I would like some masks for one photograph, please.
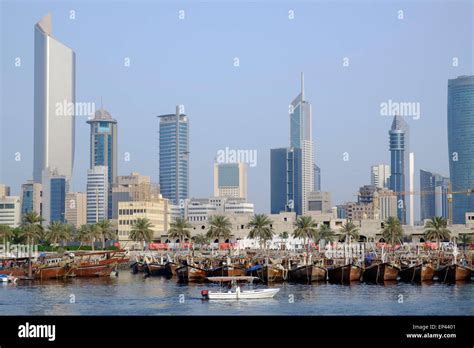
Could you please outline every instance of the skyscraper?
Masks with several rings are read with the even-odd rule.
[[[406,182],[406,172],[408,169],[408,125],[402,117],[398,115],[394,117],[391,128],[389,132],[389,150],[391,153],[391,164],[390,187],[391,190],[397,193],[397,216],[402,224],[406,224],[406,214],[407,206],[406,208],[405,189],[407,187]]]
[[[21,214],[23,215],[29,212],[33,211],[41,215],[42,215],[42,184],[38,183],[34,183],[31,179],[24,184],[22,184],[21,192]]]
[[[303,202],[302,197],[302,150],[299,148],[278,148],[276,149],[271,149],[271,214],[277,214],[284,211],[289,211],[296,212],[297,215],[302,215]]]
[[[441,175],[420,169],[420,189],[421,193],[420,198],[420,216],[421,220],[429,219],[435,216],[440,216],[448,219],[448,201],[449,179]]]
[[[310,192],[314,191],[314,162],[312,132],[312,117],[311,104],[305,100],[304,89],[304,75],[302,72],[301,77],[301,91],[290,105],[290,148],[300,148],[302,152],[301,190],[302,194],[302,202],[306,202]],[[301,213],[304,214],[307,210],[306,204],[303,204]]]
[[[111,117],[110,113],[102,108],[97,110],[93,119],[87,121],[90,126],[90,169],[96,166],[107,166],[108,173],[108,185],[109,191],[108,196],[108,218],[112,219],[112,184],[115,182],[117,174],[117,121]]]
[[[474,75],[470,76],[461,76],[455,79],[448,80],[448,94],[447,123],[449,156],[450,176],[453,194],[452,199],[453,223],[457,224],[461,224],[465,223],[465,212],[474,212],[474,198],[472,194],[460,193],[455,193],[470,190],[474,188]]]
[[[379,164],[371,166],[371,185],[373,185],[377,187],[378,188],[388,188],[389,186],[390,170],[390,166],[385,164]]]
[[[108,166],[95,166],[87,171],[87,223],[89,224],[98,222],[107,218],[108,202]]]
[[[169,199],[172,203],[183,207],[184,201],[189,195],[189,121],[187,116],[180,111],[181,106],[176,106],[176,114],[170,114],[158,116],[160,120],[159,129],[159,178],[160,190],[163,196]]]
[[[35,183],[41,183],[43,170],[48,169],[65,176],[68,185],[72,175],[74,155],[75,121],[74,107],[75,97],[75,54],[73,50],[62,43],[52,36],[51,15],[48,14],[35,25],[34,76],[34,159],[33,178]]]
[[[51,171],[48,169],[44,169],[42,175],[42,216],[44,220],[43,225],[47,226],[52,222],[58,221],[61,222],[65,222],[65,204],[67,184],[66,176],[60,174],[56,171]]]
[[[314,165],[314,191],[321,191],[321,171],[320,167],[315,164]]]
[[[222,197],[247,198],[247,169],[244,163],[214,163],[214,197]]]

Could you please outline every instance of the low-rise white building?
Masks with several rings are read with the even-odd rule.
[[[19,196],[0,196],[0,225],[6,225],[10,227],[14,228],[19,226],[21,222],[21,201]]]

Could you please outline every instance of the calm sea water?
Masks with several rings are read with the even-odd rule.
[[[220,301],[201,301],[200,290],[216,287],[209,284],[178,285],[175,281],[157,277],[144,278],[142,273],[134,275],[123,269],[117,278],[71,279],[64,281],[54,281],[12,284],[0,284],[0,315],[474,315],[474,282],[452,285],[433,283],[421,285],[398,283],[383,285],[376,285],[357,283],[350,285],[340,285],[322,284],[304,285],[280,284],[274,286],[282,289],[272,300]]]

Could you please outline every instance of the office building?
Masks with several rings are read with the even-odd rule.
[[[438,174],[423,170],[420,170],[420,189],[421,193],[420,198],[420,215],[421,221],[437,216],[448,218],[448,205],[449,183],[449,178],[443,176]]]
[[[42,210],[43,226],[47,226],[53,222],[65,222],[65,205],[67,186],[67,180],[65,175],[61,175],[56,171],[52,171],[48,169],[43,170],[42,181]]]
[[[390,170],[390,166],[385,164],[379,164],[371,166],[371,185],[373,185],[377,187],[378,188],[388,188],[389,186]]]
[[[34,70],[34,154],[33,177],[35,183],[41,183],[43,170],[49,170],[64,176],[68,187],[72,175],[74,155],[75,132],[75,54],[73,50],[65,45],[52,35],[52,25],[51,15],[47,15],[35,25]]]
[[[247,166],[243,163],[214,163],[214,196],[219,197],[247,198]]]
[[[180,111],[181,106],[176,106],[176,114],[170,114],[158,116],[159,120],[159,182],[161,194],[175,205],[181,205],[189,195],[189,123],[188,116],[184,114]]]
[[[40,215],[42,215],[42,183],[36,183],[32,180],[28,180],[25,184],[22,184],[21,191],[21,212],[22,216],[27,213],[34,211]]]
[[[452,186],[452,202],[453,224],[464,224],[466,213],[470,212],[474,212],[474,195],[466,192],[474,188],[474,75],[470,76],[461,76],[455,79],[448,80],[448,91],[447,126],[448,138],[450,178]]]
[[[307,203],[306,201],[307,206],[307,210],[308,212],[313,211],[318,211],[322,213],[332,213],[332,209],[331,196],[330,192],[322,192],[318,191],[320,192],[311,192],[309,193]]]
[[[21,202],[19,196],[0,196],[0,225],[6,225],[13,228],[19,227],[21,223]]]
[[[66,198],[65,217],[66,223],[70,224],[77,228],[87,223],[87,197],[86,193],[78,192],[75,192],[66,194]]]
[[[87,173],[87,223],[91,224],[99,222],[108,218],[108,166],[96,166],[93,168],[88,170]]]

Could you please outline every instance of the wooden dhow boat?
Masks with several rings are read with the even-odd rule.
[[[386,281],[396,281],[400,270],[400,268],[392,264],[387,262],[377,263],[370,266],[364,269],[362,277],[363,282],[380,284]]]
[[[420,263],[401,269],[399,273],[400,281],[407,282],[417,283],[421,283],[433,280],[436,271],[434,267],[433,267],[431,263]]]
[[[347,264],[340,266],[335,266],[327,269],[328,275],[328,282],[336,284],[348,284],[353,281],[360,281],[361,276],[362,272],[362,268],[360,266],[353,264]]]
[[[465,281],[470,280],[472,270],[470,267],[461,265],[455,263],[455,264],[445,266],[437,270],[437,275],[438,281],[448,283],[454,283],[457,281]]]
[[[205,282],[208,274],[208,271],[204,269],[191,265],[186,264],[176,268],[176,272],[179,283],[198,282],[196,283]]]

